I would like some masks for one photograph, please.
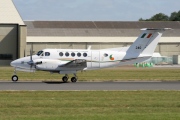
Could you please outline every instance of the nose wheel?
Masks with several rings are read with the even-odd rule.
[[[12,81],[14,82],[17,82],[18,80],[18,76],[16,74],[16,69],[15,67],[14,74],[12,77]]]
[[[18,76],[17,75],[13,75],[12,77],[12,81],[15,82],[19,81],[18,80]]]

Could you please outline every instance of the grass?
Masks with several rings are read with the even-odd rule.
[[[144,68],[126,67],[121,67],[117,68],[105,69],[89,71],[82,72],[78,72],[78,80],[81,81],[117,81],[128,80],[137,81],[135,80],[142,81],[151,81],[156,80],[163,81],[167,81],[171,80],[178,81],[180,80],[180,69],[174,68]],[[33,73],[21,72],[17,72],[18,77],[19,75],[19,80],[38,81],[46,80],[49,81],[60,81],[63,75],[57,74],[51,74],[48,72],[36,71],[38,72]],[[11,80],[11,77],[13,73],[13,68],[11,67],[0,67],[0,80]],[[70,77],[72,76],[71,74]]]
[[[3,120],[25,120],[23,119],[30,120],[69,120],[73,119],[77,120],[81,119],[86,120],[107,120],[120,120],[118,119],[125,120],[152,120],[150,119],[157,120],[175,120],[180,119],[180,91],[58,91],[55,92],[51,91],[0,91],[0,119]]]

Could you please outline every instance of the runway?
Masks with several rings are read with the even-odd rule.
[[[69,83],[47,81],[41,82],[20,82],[22,81],[16,82],[5,82],[1,81],[0,84],[0,90],[38,90],[42,91],[46,90],[51,91],[68,91],[77,90],[75,91],[82,90],[93,90],[108,90],[112,91],[117,90],[155,90],[180,90],[180,82],[81,82],[73,83],[69,82]]]

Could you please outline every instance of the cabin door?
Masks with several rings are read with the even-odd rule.
[[[91,64],[92,68],[99,68],[100,66],[100,51],[96,50],[98,51],[94,51],[94,49],[91,53]]]

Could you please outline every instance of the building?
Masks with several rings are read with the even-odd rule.
[[[18,58],[24,56],[24,51],[26,47],[26,44],[27,28],[20,16],[13,3],[11,0],[0,0],[0,65],[9,65],[9,63],[13,60]]]
[[[0,65],[8,65],[13,60],[22,57],[30,55],[31,45],[34,53],[42,49],[47,48],[75,49],[86,49],[90,44],[92,47],[92,49],[100,49],[125,46],[131,45],[140,33],[140,28],[172,28],[175,30],[165,32],[158,45],[155,51],[160,53],[164,56],[180,55],[180,22],[133,22],[111,21],[23,21],[12,1],[13,0],[0,0],[0,17],[0,25]]]

